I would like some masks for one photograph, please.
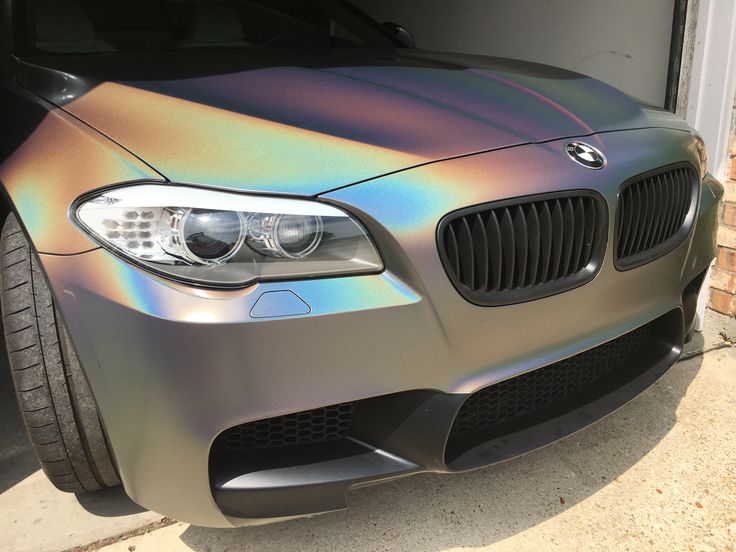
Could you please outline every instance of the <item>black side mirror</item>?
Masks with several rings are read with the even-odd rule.
[[[416,46],[415,40],[413,34],[409,30],[402,26],[396,23],[390,22],[385,22],[381,25],[392,34],[408,48],[415,48]]]

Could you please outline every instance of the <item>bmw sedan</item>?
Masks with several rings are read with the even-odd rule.
[[[238,526],[341,510],[350,490],[422,472],[456,473],[507,460],[582,429],[637,396],[672,367],[693,331],[697,298],[715,251],[715,230],[723,187],[708,173],[704,142],[683,120],[588,77],[562,69],[500,58],[422,51],[400,24],[379,24],[344,0],[0,0],[0,174],[3,224],[0,248],[4,338],[21,413],[42,468],[58,489],[77,493],[122,484],[128,496],[145,507],[194,524],[217,527]]]

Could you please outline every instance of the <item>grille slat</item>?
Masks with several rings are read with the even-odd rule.
[[[514,242],[516,246],[516,254],[518,273],[516,280],[522,288],[526,285],[528,255],[529,245],[528,241],[529,237],[527,229],[527,221],[521,206],[517,206],[514,210]]]
[[[460,223],[457,234],[458,239],[461,268],[461,273],[465,279],[471,283],[471,287],[475,287],[475,256],[471,231],[467,219],[462,219]]]
[[[528,219],[529,235],[529,272],[528,285],[536,285],[538,282],[538,277],[540,266],[541,231],[540,226],[540,221],[536,205],[532,203],[530,206]]]
[[[556,200],[552,210],[552,235],[553,241],[552,264],[551,273],[549,277],[550,280],[557,279],[562,259],[564,245],[563,240],[564,225],[562,208],[560,201]]]
[[[666,236],[670,234],[671,224],[675,217],[673,211],[673,207],[675,204],[675,198],[673,194],[669,193],[664,193],[665,201],[664,205],[665,213],[663,218],[662,231],[657,240],[657,243],[661,243]],[[667,182],[664,178],[663,183],[665,190],[667,189]]]
[[[616,233],[617,238],[616,251],[616,266],[620,269],[633,268],[662,256],[684,241],[690,229],[694,217],[689,215],[694,212],[698,186],[697,172],[689,165],[683,166],[663,168],[625,183],[619,195],[619,200]]]
[[[643,186],[644,206],[644,213],[647,215],[642,218],[642,225],[641,240],[639,246],[643,249],[648,249],[647,242],[651,233],[652,221],[654,214],[655,199],[651,179],[645,180]]]
[[[672,214],[671,211],[673,203],[673,199],[672,194],[668,193],[668,186],[667,179],[661,175],[657,175],[660,191],[660,205],[662,205],[661,215],[659,219],[659,229],[652,243],[652,246],[657,243],[661,243],[668,232],[668,224]]]
[[[595,206],[590,202],[584,202],[585,222],[585,228],[583,248],[579,262],[579,271],[586,267],[585,260],[591,258],[594,243],[595,233]]]
[[[478,272],[477,277],[477,281],[480,287],[487,289],[489,281],[489,261],[488,263],[489,248],[487,235],[485,231],[485,226],[481,216],[479,214],[472,218],[472,229],[471,231],[473,243],[478,245],[474,248],[476,255],[476,259],[475,266]]]
[[[677,198],[676,194],[669,193],[667,196],[667,215],[666,219],[664,232],[663,236],[667,236],[673,233],[673,225],[676,224],[677,216],[674,211],[675,211],[675,205],[677,205]]]
[[[643,219],[642,214],[644,211],[643,195],[640,187],[636,187],[633,191],[633,199],[635,207],[634,232],[630,246],[629,252],[633,251],[638,247],[638,243],[641,241],[642,231],[642,227],[641,229]]]
[[[541,248],[541,254],[540,273],[537,284],[547,281],[551,263],[552,257],[553,231],[552,233],[552,218],[549,206],[549,202],[543,202],[541,210],[540,226],[543,238],[543,242]]]
[[[673,207],[673,219],[671,225],[670,232],[674,232],[679,224],[680,216],[680,206],[682,202],[682,192],[681,187],[680,176],[677,172],[673,176],[674,197],[675,201]]]
[[[489,267],[489,273],[491,277],[491,284],[489,289],[495,291],[500,291],[502,284],[502,270],[501,270],[503,255],[503,246],[501,236],[501,229],[496,212],[491,212],[486,228],[486,233],[490,244]]]
[[[631,248],[631,242],[635,233],[634,213],[636,209],[632,189],[626,189],[621,194],[625,199],[623,204],[625,207],[625,211],[620,211],[620,217],[625,218],[623,223],[624,227],[622,241],[619,242],[621,247],[622,254],[626,254]],[[621,202],[618,207],[621,208]],[[622,225],[621,221],[618,226]]]
[[[654,212],[653,208],[655,203],[652,191],[651,180],[646,180],[642,187],[642,192],[643,200],[642,211],[644,215],[641,220],[641,224],[640,241],[638,245],[641,248],[646,248],[646,242],[650,234],[652,218],[650,213]]]
[[[451,263],[456,274],[460,272],[460,264],[458,247],[455,232],[451,225],[449,225],[445,234],[445,246],[449,262]]]
[[[473,302],[486,305],[507,304],[547,296],[579,285],[596,273],[586,269],[594,260],[597,271],[603,253],[606,212],[602,198],[593,192],[582,191],[532,197],[472,208],[450,216],[441,224],[439,241],[441,257],[449,276],[460,292]]]
[[[504,209],[501,221],[503,256],[501,268],[505,275],[504,284],[504,290],[512,289],[514,285],[515,268],[515,241],[513,221],[508,209]]]
[[[560,272],[557,275],[558,278],[568,274],[572,257],[576,231],[574,209],[572,205],[572,201],[569,197],[565,203],[563,219],[564,236],[563,237],[563,255]]]
[[[636,240],[633,244],[633,250],[640,250],[644,236],[644,229],[646,225],[646,214],[648,209],[647,196],[645,182],[636,188],[636,192],[638,204],[636,226]]]
[[[688,209],[689,205],[689,193],[686,175],[685,176],[684,171],[678,171],[678,180],[680,183],[681,199],[680,204],[680,208],[678,212],[678,226],[682,225]]]
[[[574,226],[577,230],[574,235],[574,241],[572,259],[572,269],[576,272],[582,268],[581,263],[584,260],[580,258],[583,250],[583,244],[585,236],[585,211],[582,199],[578,197],[575,202],[574,213],[575,221]]]
[[[597,347],[556,363],[518,376],[480,390],[470,396],[462,405],[453,424],[450,436],[451,440],[487,431],[525,416],[533,415],[546,408],[551,407],[589,388],[608,375],[626,365],[627,361],[643,349],[653,336],[653,322],[640,328]]]
[[[678,179],[673,176],[673,180],[669,183],[672,187],[670,194],[672,201],[670,205],[668,214],[670,218],[667,230],[666,231],[666,235],[671,235],[677,227],[679,205],[680,201],[680,192]]]
[[[663,206],[658,213],[656,218],[655,231],[652,232],[651,240],[649,246],[650,247],[656,243],[660,243],[661,239],[664,234],[665,230],[664,224],[666,219],[667,211],[667,200],[666,187],[662,180],[661,176],[658,175],[655,179],[658,198],[658,204]]]

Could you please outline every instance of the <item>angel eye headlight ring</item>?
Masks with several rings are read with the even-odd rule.
[[[225,262],[234,256],[243,244],[245,237],[245,223],[242,213],[231,211],[224,211],[190,208],[183,212],[178,219],[178,233],[181,246],[189,259],[194,262],[204,264],[217,264]]]
[[[302,259],[307,257],[317,249],[322,241],[323,235],[323,225],[322,218],[317,216],[254,214],[248,218],[246,243],[255,251],[265,256],[292,259]]]

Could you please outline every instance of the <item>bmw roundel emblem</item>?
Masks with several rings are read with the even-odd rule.
[[[587,143],[575,141],[566,144],[565,149],[571,159],[577,163],[589,169],[598,170],[604,168],[607,164],[607,159],[601,151]]]

